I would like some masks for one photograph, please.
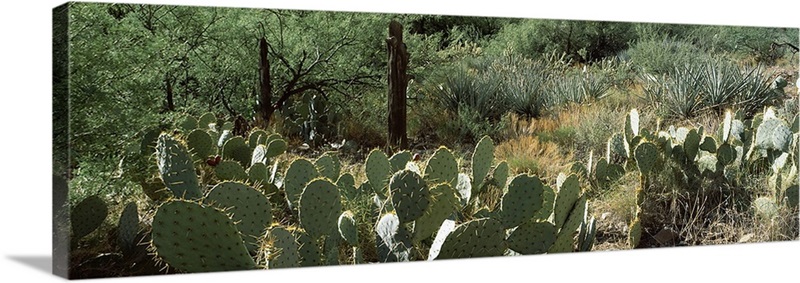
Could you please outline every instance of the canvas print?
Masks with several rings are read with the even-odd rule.
[[[53,9],[53,273],[74,279],[242,270],[354,265],[489,257],[516,256],[798,240],[798,124],[798,28],[725,26],[559,20],[158,5],[71,2]]]

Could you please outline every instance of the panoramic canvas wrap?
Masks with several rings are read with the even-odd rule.
[[[69,279],[418,261],[798,240],[798,126],[798,29],[477,17],[101,3],[69,3],[53,9],[53,272]]]

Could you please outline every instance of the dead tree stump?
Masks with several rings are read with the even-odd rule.
[[[406,91],[409,79],[406,72],[409,59],[409,55],[403,42],[403,30],[402,25],[398,22],[393,20],[389,26],[389,36],[386,40],[387,44],[388,58],[389,63],[388,74],[388,141],[387,145],[391,148],[395,148],[400,150],[408,148],[406,112]]]

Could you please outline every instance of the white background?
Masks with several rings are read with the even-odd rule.
[[[0,11],[0,49],[2,75],[0,79],[0,96],[2,100],[0,174],[0,228],[0,276],[3,282],[52,282],[60,279],[50,275],[51,221],[50,169],[51,165],[51,11],[60,1],[40,1],[6,0]],[[120,282],[215,282],[237,280],[255,280],[265,282],[273,280],[359,282],[427,282],[435,280],[482,282],[517,280],[528,282],[544,279],[563,280],[670,282],[709,280],[716,283],[725,280],[767,282],[777,279],[781,282],[795,281],[800,251],[800,242],[794,242],[679,248],[631,251],[463,260],[427,263],[384,264],[352,267],[308,268],[277,271],[258,271],[111,279]],[[800,16],[799,1],[748,1],[744,2],[700,1],[561,1],[549,0],[547,4],[521,4],[540,1],[369,0],[199,1],[138,1],[147,3],[358,11],[575,19],[798,27]],[[109,279],[100,279],[92,282],[105,282]]]

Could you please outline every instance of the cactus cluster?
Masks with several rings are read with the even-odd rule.
[[[755,205],[755,211],[773,211],[769,208],[785,203],[790,206],[797,206],[797,173],[796,154],[798,147],[797,115],[791,123],[777,117],[773,108],[767,108],[764,113],[758,113],[751,119],[745,119],[741,112],[726,111],[725,115],[716,132],[708,132],[702,127],[695,128],[670,126],[663,131],[658,124],[653,132],[639,125],[638,111],[634,109],[626,116],[625,127],[622,132],[613,133],[608,141],[606,156],[593,163],[591,153],[588,164],[583,172],[593,185],[606,186],[621,176],[627,171],[638,171],[641,180],[636,190],[636,204],[634,216],[629,225],[629,243],[632,248],[637,246],[642,232],[641,216],[643,203],[654,174],[664,170],[673,173],[686,189],[699,188],[702,181],[711,181],[724,183],[735,183],[740,181],[740,173],[746,168],[761,167],[766,164],[773,169],[769,184],[773,194]],[[765,204],[768,199],[771,205]]]

